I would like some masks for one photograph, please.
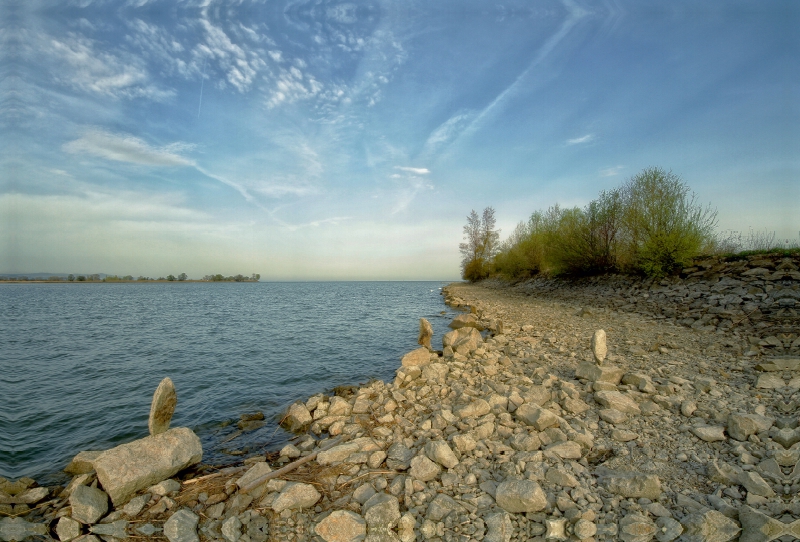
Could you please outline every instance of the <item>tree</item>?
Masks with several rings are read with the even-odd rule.
[[[75,280],[75,276],[73,274],[69,274],[67,278],[68,281],[73,281]]]
[[[184,281],[188,278],[186,273],[180,273],[178,276],[178,281]]]
[[[472,282],[486,278],[489,271],[489,263],[497,252],[499,243],[499,230],[495,230],[496,220],[494,215],[496,211],[491,207],[487,207],[480,217],[474,208],[467,217],[467,223],[463,230],[465,242],[458,245],[462,255],[461,265],[463,278]]]

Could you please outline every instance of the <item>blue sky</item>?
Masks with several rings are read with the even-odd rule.
[[[444,1],[156,0],[47,2],[1,0],[0,9],[0,272],[95,272],[139,275],[260,273],[263,279],[458,279],[461,230],[469,210],[493,206],[504,235],[534,211],[555,204],[585,206],[600,190],[615,187],[647,166],[659,166],[681,175],[702,201],[718,208],[720,229],[776,231],[779,237],[798,237],[800,218],[800,4],[793,1],[672,2],[629,0]]]

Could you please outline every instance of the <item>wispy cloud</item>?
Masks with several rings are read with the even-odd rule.
[[[150,166],[196,166],[193,161],[178,154],[178,152],[192,149],[190,145],[183,143],[175,143],[162,147],[153,147],[142,140],[130,135],[118,135],[99,129],[92,129],[80,138],[64,144],[62,148],[69,153],[78,154],[87,154],[110,160]]]
[[[626,166],[621,165],[620,165],[600,170],[600,177],[609,177],[618,175]]]
[[[475,111],[468,111],[462,110],[455,114],[431,132],[427,139],[423,148],[425,154],[433,154],[456,139],[461,132],[467,127],[477,114]]]
[[[422,175],[429,174],[431,171],[426,168],[405,167],[403,166],[395,166],[395,169],[411,173],[418,175]]]
[[[575,145],[581,144],[588,143],[594,140],[594,134],[589,134],[576,138],[566,140],[566,145],[570,146]]]
[[[434,185],[424,178],[413,175],[402,181],[398,181],[399,188],[392,196],[392,200],[394,204],[392,208],[391,215],[397,214],[406,210],[416,197],[422,192],[434,189]]]

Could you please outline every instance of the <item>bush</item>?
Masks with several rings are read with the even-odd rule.
[[[716,223],[716,211],[708,207],[704,208],[696,202],[696,197],[678,176],[659,168],[648,168],[629,180],[620,188],[623,256],[625,266],[634,271],[638,271],[650,276],[661,276],[672,273],[687,264],[714,240],[714,227]]]

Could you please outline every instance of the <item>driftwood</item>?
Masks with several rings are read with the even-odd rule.
[[[213,478],[229,475],[235,474],[238,472],[242,472],[248,469],[250,465],[245,466],[225,469],[218,472],[183,481],[182,484],[185,485],[189,485]]]
[[[327,450],[347,439],[340,439],[335,439],[318,450],[287,465],[277,470],[273,471],[261,476],[245,486],[241,488],[241,492],[247,492],[259,486],[268,480],[279,477],[297,468],[302,465],[315,459],[320,452]]]

